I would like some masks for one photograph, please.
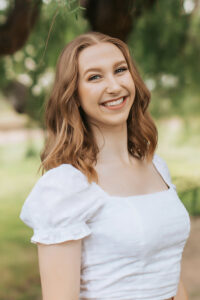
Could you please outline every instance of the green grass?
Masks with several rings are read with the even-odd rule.
[[[37,250],[36,246],[30,243],[30,238],[32,234],[32,230],[25,226],[19,218],[21,207],[30,190],[38,177],[37,173],[37,166],[39,166],[39,158],[33,157],[28,159],[24,159],[26,146],[22,143],[13,145],[0,146],[0,165],[1,163],[0,174],[1,187],[0,194],[0,209],[1,213],[0,232],[0,254],[1,258],[0,263],[0,271],[1,275],[0,286],[0,300],[22,300],[41,299],[40,283],[37,259]]]
[[[32,235],[32,230],[26,226],[19,218],[20,211],[23,203],[39,176],[37,172],[39,165],[39,152],[41,148],[41,142],[33,144],[34,151],[37,155],[26,158],[27,144],[22,142],[16,144],[0,146],[0,179],[1,183],[0,196],[0,209],[1,213],[0,230],[0,271],[1,275],[0,286],[0,300],[33,300],[41,299],[41,294],[36,245],[29,242]],[[159,143],[157,151],[166,161],[169,167],[173,182],[177,187],[178,194],[186,207],[191,214],[200,214],[200,149],[200,140],[199,136],[200,128],[200,121],[192,119],[187,121],[187,127],[182,120],[175,118],[171,120],[156,121],[159,129]]]

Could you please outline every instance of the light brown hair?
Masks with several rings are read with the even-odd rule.
[[[130,54],[128,47],[123,41],[98,32],[88,32],[77,37],[65,46],[58,60],[54,84],[48,101],[45,108],[45,124],[47,132],[44,149],[41,153],[41,164],[39,168],[42,168],[42,173],[61,164],[70,164],[85,174],[91,184],[92,181],[98,182],[98,176],[93,166],[97,161],[97,155],[99,150],[90,126],[87,121],[86,115],[79,104],[78,93],[78,56],[81,51],[89,46],[104,42],[108,42],[113,44],[119,48],[123,54],[135,84],[136,92],[134,102],[131,108],[127,121],[128,141],[127,140],[128,150],[131,155],[140,159],[146,159],[151,162],[157,143],[157,129],[147,109],[150,101],[150,93],[140,76],[135,64]]]

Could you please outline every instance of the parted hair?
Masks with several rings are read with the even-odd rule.
[[[147,161],[151,161],[157,145],[158,132],[149,112],[148,108],[150,101],[150,93],[142,79],[131,56],[128,46],[122,40],[97,32],[88,32],[77,37],[66,45],[60,55],[57,63],[54,83],[48,100],[45,104],[45,110],[44,117],[46,132],[45,143],[40,155],[41,159],[39,170],[42,168],[42,175],[46,171],[63,164],[70,164],[81,171],[87,178],[90,184],[93,180],[98,184],[98,176],[94,166],[97,162],[98,147],[90,125],[87,121],[87,118],[79,102],[78,89],[78,81],[79,77],[78,66],[78,57],[80,52],[87,47],[104,42],[112,43],[120,49],[124,56],[135,85],[135,98],[127,119],[127,127],[128,139],[127,143],[129,154],[142,160],[146,157]]]

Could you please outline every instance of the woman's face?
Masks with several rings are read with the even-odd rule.
[[[78,92],[80,104],[86,115],[89,123],[94,123],[101,126],[104,125],[120,125],[126,122],[135,97],[135,86],[131,75],[128,69],[128,66],[122,52],[121,52],[119,48],[111,43],[105,42],[107,43],[100,43],[86,48],[81,51],[78,58],[79,77],[78,88]]]

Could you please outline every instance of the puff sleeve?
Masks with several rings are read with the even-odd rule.
[[[91,234],[91,230],[87,223],[88,220],[97,212],[101,205],[99,198],[95,196],[94,192],[90,190],[90,185],[87,180],[86,176],[70,164],[63,164],[48,171],[38,180],[22,206],[20,218],[25,224],[32,228],[34,233],[31,238],[31,242],[34,243],[52,244],[59,243],[69,240],[74,240],[81,239]]]

